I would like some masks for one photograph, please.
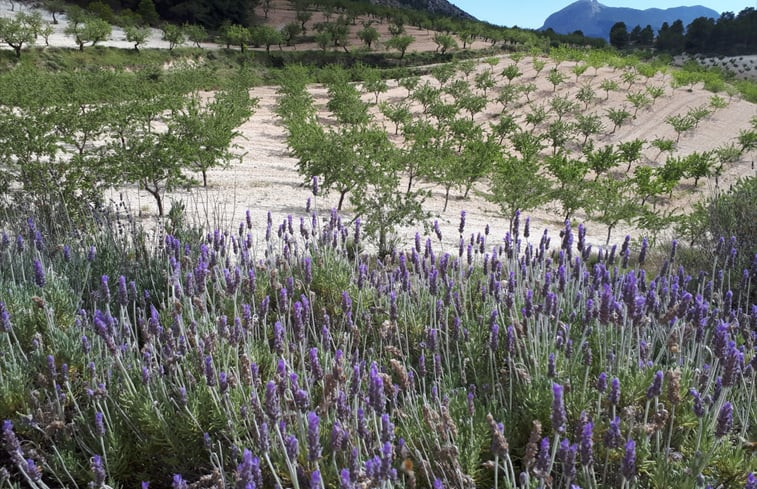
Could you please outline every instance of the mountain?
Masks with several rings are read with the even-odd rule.
[[[719,13],[703,6],[679,7],[664,9],[653,8],[644,10],[630,8],[610,7],[601,4],[596,0],[579,0],[552,14],[547,18],[541,30],[552,28],[556,33],[567,34],[580,30],[588,37],[599,37],[608,39],[611,27],[617,22],[621,21],[625,23],[629,31],[638,24],[643,28],[649,24],[657,32],[664,22],[671,24],[676,20],[681,19],[685,27],[697,17],[710,17],[716,19],[720,17]]]
[[[472,20],[476,20],[474,17],[446,0],[367,0],[371,3],[396,8],[401,7],[414,9],[427,12],[431,14],[439,15]]]

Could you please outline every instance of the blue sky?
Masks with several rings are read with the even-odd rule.
[[[498,25],[537,28],[541,27],[548,15],[569,5],[574,0],[449,0],[454,4],[478,18]],[[757,2],[752,0],[627,0],[599,0],[602,4],[613,7],[628,7],[640,9],[653,8],[667,8],[688,5],[702,5],[719,12],[730,11],[737,13],[747,7],[757,7]]]

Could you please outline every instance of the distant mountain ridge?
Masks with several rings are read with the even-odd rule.
[[[672,23],[679,18],[685,26],[698,17],[710,17],[716,19],[721,15],[717,12],[704,6],[678,7],[663,9],[654,8],[643,10],[620,7],[609,7],[601,4],[596,0],[579,0],[548,16],[541,30],[551,28],[556,32],[562,34],[569,34],[578,30],[582,31],[585,36],[608,39],[611,27],[617,22],[624,22],[629,31],[637,25],[644,27],[649,24],[656,33],[664,22]]]
[[[427,12],[433,14],[472,20],[476,20],[474,17],[446,0],[367,0],[369,3],[391,7],[401,7],[414,9]]]

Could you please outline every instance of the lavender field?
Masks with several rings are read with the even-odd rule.
[[[530,227],[529,218],[516,214],[513,234],[495,228],[469,229],[460,215],[459,249],[445,253],[440,230],[428,237],[418,234],[414,245],[379,257],[364,251],[360,220],[347,225],[336,212],[321,212],[314,194],[305,213],[279,222],[240,222],[238,228],[205,233],[180,227],[149,234],[124,215],[100,215],[87,231],[74,234],[42,229],[31,217],[5,229],[0,240],[0,405],[3,424],[0,483],[3,487],[298,488],[599,488],[756,487],[754,458],[757,307],[749,301],[755,267],[740,271],[734,265],[752,253],[727,238],[720,241],[710,270],[684,270],[677,261],[684,248],[674,243],[670,254],[653,256],[644,240],[638,249],[628,240],[599,253],[586,244],[583,225],[552,236]],[[265,240],[255,241],[256,226],[265,226]]]

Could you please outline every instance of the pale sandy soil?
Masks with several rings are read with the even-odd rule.
[[[264,229],[266,214],[269,210],[278,224],[290,213],[296,217],[302,214],[310,191],[296,171],[296,160],[289,155],[285,140],[285,130],[275,114],[276,87],[266,86],[253,88],[250,93],[261,100],[256,113],[240,128],[244,136],[237,141],[243,153],[241,161],[228,168],[209,172],[209,188],[188,193],[178,192],[170,195],[170,200],[183,200],[192,213],[210,225],[222,222],[233,225],[243,219],[245,210],[250,209],[259,230]],[[670,88],[670,77],[660,73],[650,80],[639,78],[629,90],[621,80],[621,71],[602,67],[595,76],[590,68],[575,84],[575,75],[569,72],[573,63],[563,63],[559,69],[570,75],[570,80],[558,88],[557,94],[572,98],[581,84],[589,84],[596,89],[598,99],[587,110],[604,116],[607,108],[625,106],[634,112],[625,98],[626,94],[653,85],[665,87],[665,95],[657,100],[653,108],[639,111],[637,118],[611,134],[607,134],[613,125],[605,117],[606,133],[597,139],[598,144],[615,144],[637,138],[649,141],[658,137],[675,139],[675,131],[663,120],[669,115],[686,113],[690,108],[708,104],[712,94],[698,86],[691,90]],[[498,208],[472,191],[470,199],[462,200],[459,192],[454,191],[447,210],[443,212],[443,190],[431,184],[421,183],[433,193],[423,206],[440,221],[446,245],[451,248],[457,244],[460,211],[467,211],[466,233],[482,231],[488,223],[496,240],[507,232],[507,219],[501,217]],[[740,130],[748,128],[750,119],[757,114],[757,106],[734,97],[725,108],[717,111],[699,124],[698,128],[682,135],[676,154],[685,155],[695,151],[707,151],[734,141]],[[697,200],[716,191],[714,178],[693,187],[693,180],[684,181],[675,192],[672,201],[664,204],[668,208],[688,210]],[[549,61],[545,71],[537,79],[529,58],[519,63],[524,74],[517,83],[536,83],[538,89],[531,97],[546,107],[554,93],[544,74],[554,65]],[[562,226],[561,217],[553,204],[528,213],[532,218],[531,236],[539,236],[545,227],[555,234]],[[727,164],[718,182],[723,189],[740,177],[755,174],[752,162],[756,154],[748,154],[739,162]],[[154,215],[155,207],[150,197],[133,189],[122,189],[134,207],[138,207],[147,216]],[[497,89],[490,96],[491,101],[485,112],[476,116],[476,121],[483,123],[494,122],[502,107],[495,101]],[[598,245],[603,244],[607,229],[601,224],[589,223],[588,241]],[[397,102],[405,99],[406,91],[390,80],[390,90],[379,99]],[[611,92],[608,101],[599,86],[604,79],[616,79],[623,88],[617,92]],[[620,241],[626,233],[639,238],[639,230],[620,224],[613,233],[613,241]],[[337,204],[338,194],[318,198],[317,207],[324,212]],[[652,161],[658,151],[645,145],[643,164],[660,165],[665,161]],[[325,88],[316,84],[310,89],[318,104],[325,104]],[[413,238],[415,229],[402,229],[400,239],[407,243]],[[521,123],[529,107],[524,105],[512,111]],[[497,74],[512,61],[504,56],[493,72]],[[580,212],[574,217],[577,222],[586,222],[586,216]],[[486,182],[480,182],[475,189],[486,192]],[[348,201],[344,212],[349,218],[351,209]],[[436,83],[431,77],[424,77],[421,82]],[[364,100],[373,102],[373,94],[365,94]],[[507,82],[498,76],[498,87]],[[624,172],[626,168],[617,168],[617,174]],[[481,64],[480,70],[489,66]]]

